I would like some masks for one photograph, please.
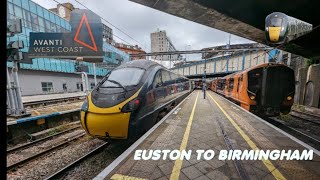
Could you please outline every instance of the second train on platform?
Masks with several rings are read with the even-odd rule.
[[[210,84],[210,88],[211,90],[220,94],[234,102],[249,111],[259,115],[270,116],[276,116],[280,114],[280,112],[286,114],[290,112],[293,101],[295,90],[295,82],[294,71],[290,68],[282,64],[270,63],[266,63],[249,68],[243,71],[239,72],[220,78],[213,80]]]

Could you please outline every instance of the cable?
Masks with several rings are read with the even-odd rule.
[[[143,44],[139,42],[129,35],[119,28],[112,24],[112,23],[105,19],[101,16],[100,15],[101,19],[102,19],[118,30],[127,36],[131,39],[133,40],[145,48],[147,48],[143,45],[141,45]],[[89,10],[91,10],[89,8],[77,0],[74,0],[84,7]]]
[[[115,34],[113,32],[113,35],[122,41],[132,46],[133,46],[133,45],[126,41],[121,38]],[[56,0],[52,0],[54,1],[60,5],[66,8],[71,11],[73,10],[69,8],[62,4]],[[99,17],[103,19],[100,15]]]

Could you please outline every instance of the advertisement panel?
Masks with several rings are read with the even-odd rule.
[[[92,62],[102,62],[104,53],[102,47],[103,43],[102,28],[102,23],[100,17],[91,11],[89,10],[79,10],[79,9],[72,11],[70,21],[71,29],[71,33],[40,33],[30,32],[30,39],[29,58],[42,58],[46,57],[49,58],[70,59],[83,58],[83,61]]]

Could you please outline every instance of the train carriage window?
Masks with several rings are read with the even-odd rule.
[[[165,86],[169,84],[170,84],[171,79],[170,76],[169,72],[167,71],[162,71],[162,81]]]
[[[220,79],[222,80],[218,80],[217,87],[217,89],[222,90],[224,90],[226,81],[225,79]]]
[[[161,71],[158,71],[155,76],[153,83],[153,87],[156,88],[163,86],[162,85],[162,80]]]
[[[171,73],[170,75],[173,82],[173,83],[177,83],[178,77],[178,75],[174,73]]]
[[[230,78],[228,82],[228,90],[229,92],[233,90],[234,84],[234,78]]]

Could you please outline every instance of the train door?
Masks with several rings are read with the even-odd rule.
[[[228,90],[227,88],[229,98],[233,98],[233,92],[234,82],[234,78],[229,78],[228,83]]]
[[[237,92],[238,100],[240,100],[240,103],[242,98],[243,100],[242,94],[243,80],[243,74],[241,74],[238,78]]]
[[[239,77],[235,77],[234,80],[234,85],[235,83],[234,88],[234,89],[233,93],[236,100],[237,99],[238,101],[239,97]]]

